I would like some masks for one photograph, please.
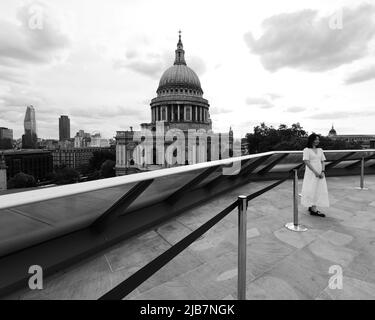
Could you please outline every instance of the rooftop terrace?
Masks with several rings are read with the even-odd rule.
[[[65,299],[162,299],[225,299],[238,298],[236,291],[238,260],[247,251],[246,280],[240,268],[238,284],[247,284],[247,298],[307,298],[374,298],[374,260],[375,150],[326,150],[326,166],[332,206],[326,211],[327,219],[308,216],[305,209],[300,208],[300,219],[308,228],[308,232],[296,233],[284,227],[287,222],[291,222],[298,206],[298,178],[303,176],[302,151],[277,151],[141,173],[132,175],[17,193],[0,195],[0,274],[7,275],[0,278],[0,296],[8,298]],[[43,268],[44,289],[40,291],[27,290],[30,276],[29,267],[37,264]],[[344,288],[340,290],[326,289],[332,275],[328,272],[333,265],[342,266],[344,274]],[[243,201],[249,205],[247,225],[239,229],[237,208],[242,203],[236,199],[242,194],[247,195]],[[238,250],[238,231],[243,229],[243,250]],[[355,186],[364,185],[360,175],[365,174],[367,190],[356,190]],[[240,291],[239,298],[244,296],[245,290]]]
[[[355,190],[359,182],[357,176],[344,177],[331,177],[327,179],[330,193],[331,207],[325,210],[326,218],[313,217],[307,214],[305,208],[300,207],[300,222],[308,227],[308,231],[299,233],[287,230],[284,225],[292,220],[292,184],[290,180],[249,202],[247,230],[247,280],[246,285],[247,299],[375,299],[375,176],[366,177],[366,185],[370,190]],[[241,194],[248,194],[269,185],[269,180],[246,184],[232,190],[140,234],[123,241],[45,279],[43,290],[32,291],[28,289],[21,290],[5,297],[9,299],[97,299],[211,218]],[[237,299],[237,260],[238,214],[235,210],[125,298],[126,299]],[[330,277],[329,268],[333,265],[340,265],[343,271],[343,288],[334,290],[328,287]]]

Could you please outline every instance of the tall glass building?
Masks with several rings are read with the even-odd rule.
[[[22,148],[27,149],[32,149],[37,148],[37,131],[36,124],[35,111],[34,107],[32,105],[28,106],[27,107],[27,108],[24,120],[24,127],[25,133],[22,137]]]

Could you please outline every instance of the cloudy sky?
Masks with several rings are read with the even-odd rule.
[[[88,132],[99,131],[107,138],[113,137],[116,130],[125,130],[132,126],[137,130],[140,123],[150,121],[150,100],[155,97],[159,79],[163,71],[173,63],[174,53],[178,38],[178,30],[181,29],[187,64],[194,69],[200,78],[205,98],[209,99],[214,132],[224,132],[232,125],[236,136],[241,136],[263,121],[270,125],[301,123],[306,130],[326,134],[333,123],[339,134],[361,133],[375,135],[375,5],[372,1],[296,0],[228,1],[192,0],[188,1],[114,0],[101,1],[89,0],[67,0],[27,1],[1,0],[0,5],[0,125],[14,129],[14,138],[19,138],[23,132],[23,121],[26,105],[35,105],[39,138],[58,138],[58,116],[68,114],[71,120],[71,135],[81,128]]]

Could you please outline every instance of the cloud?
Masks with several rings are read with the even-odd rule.
[[[162,71],[162,68],[159,62],[146,61],[138,60],[127,62],[119,60],[114,63],[114,67],[117,68],[126,68],[136,72],[150,77],[154,79],[160,76]]]
[[[94,106],[87,108],[75,108],[70,110],[69,113],[72,117],[81,117],[93,119],[94,118],[100,119],[117,117],[120,116],[128,116],[126,117],[138,116],[142,114],[144,110],[140,108],[131,107],[117,106],[100,106],[92,107]]]
[[[306,109],[307,108],[303,107],[293,106],[295,107],[290,107],[285,110],[288,112],[296,113],[305,111]]]
[[[138,53],[136,50],[130,49],[132,50],[127,50],[125,55],[127,59],[131,59],[137,57]]]
[[[197,56],[186,57],[187,63],[187,65],[196,72],[198,76],[200,76],[204,74],[207,70],[207,68],[206,64],[203,59]]]
[[[274,93],[268,93],[265,95],[271,99],[271,100],[275,100],[283,97],[281,96],[283,95],[281,95]]]
[[[8,68],[5,68],[0,66],[0,81],[11,82],[11,83],[20,84],[26,84],[27,82],[27,80],[23,77],[21,73],[16,71],[16,70]],[[1,65],[1,61],[0,63]]]
[[[275,105],[268,100],[268,99],[261,97],[248,97],[246,100],[246,104],[249,105],[256,105],[263,109],[267,109],[275,107],[273,106]]]
[[[345,81],[345,84],[349,85],[352,84],[359,83],[371,80],[375,78],[375,65],[368,67],[354,72],[347,77]]]
[[[33,4],[20,7],[17,13],[18,24],[14,24],[4,20],[0,21],[0,64],[10,66],[17,66],[19,62],[36,63],[47,63],[53,60],[56,56],[57,51],[68,46],[69,42],[68,38],[58,30],[53,17],[49,14],[48,7],[40,4],[36,5]],[[42,10],[40,17],[41,24],[35,27],[32,23],[35,14],[35,10]]]
[[[375,111],[368,111],[364,110],[362,111],[357,111],[359,112],[353,111],[342,111],[334,112],[320,113],[309,116],[310,119],[321,120],[329,120],[342,119],[358,117],[366,117],[375,115]]]
[[[153,79],[158,79],[162,73],[168,66],[173,64],[170,53],[165,52],[161,54],[149,53],[143,54],[143,55],[134,50],[130,50],[132,51],[127,51],[124,58],[114,60],[113,65],[114,69],[127,69],[135,72],[149,77]]]
[[[23,110],[24,107],[26,111],[26,106],[29,105],[39,106],[40,105],[45,104],[45,100],[40,93],[35,91],[31,90],[22,89],[16,86],[11,86],[10,90],[0,95],[0,110],[5,109],[3,110],[9,109],[13,110],[18,108]]]
[[[375,35],[375,22],[373,18],[375,11],[375,7],[369,4],[364,4],[354,9],[344,8],[342,12],[343,22],[343,29],[336,29],[330,28],[330,22],[334,16],[319,17],[316,10],[304,10],[292,13],[285,13],[273,16],[263,21],[264,32],[259,39],[255,39],[251,31],[245,34],[244,39],[251,52],[260,56],[261,62],[265,69],[273,72],[286,67],[315,72],[330,70],[359,59],[368,54],[368,43]]]
[[[215,107],[211,107],[210,110],[210,114],[213,115],[224,114],[233,112],[233,110],[228,108],[221,108]]]
[[[153,79],[159,79],[164,71],[168,68],[173,65],[174,61],[174,55],[172,50],[166,50],[159,54],[154,52],[141,53],[138,51],[131,49],[132,50],[127,50],[124,57],[119,59],[114,60],[113,65],[114,69],[127,69],[149,77]],[[207,66],[203,59],[197,56],[186,56],[187,65],[192,69],[200,76],[204,74],[207,70]]]

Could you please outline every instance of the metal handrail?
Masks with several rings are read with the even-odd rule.
[[[133,183],[184,173],[205,169],[216,166],[223,166],[230,165],[237,162],[263,157],[268,155],[287,154],[302,154],[304,151],[299,150],[295,151],[274,151],[224,159],[190,165],[139,173],[132,175],[128,175],[105,179],[53,187],[40,190],[34,190],[2,195],[0,197],[0,210],[44,201],[66,197],[99,190],[111,188]],[[361,149],[359,150],[328,150],[323,152],[328,153],[348,153],[352,152],[361,153],[375,153],[375,149]]]

